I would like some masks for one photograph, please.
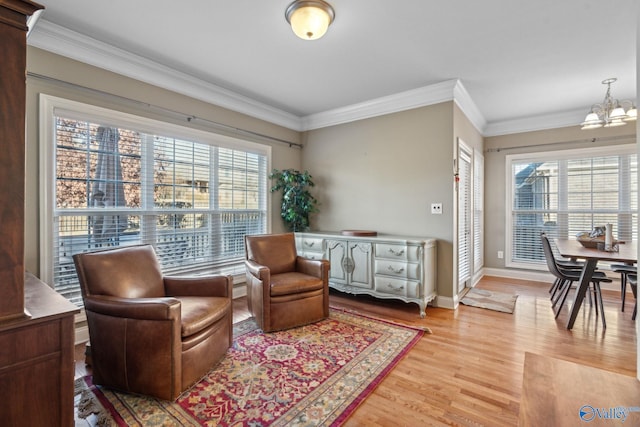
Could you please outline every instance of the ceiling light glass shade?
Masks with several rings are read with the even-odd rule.
[[[580,124],[583,126],[580,128],[584,130],[589,129],[593,129],[597,128],[602,127],[604,123],[595,112],[590,112],[586,117],[584,121]]]
[[[626,114],[623,108],[618,105],[617,107],[613,109],[609,115],[610,119],[612,120],[616,120],[621,119],[626,117]]]
[[[290,24],[294,33],[300,38],[306,40],[316,40],[323,36],[334,19],[335,15],[333,8],[326,2],[319,0],[312,1],[296,0],[287,7],[285,14],[287,20]]]
[[[612,120],[603,126],[606,127],[616,127],[626,125],[626,124],[627,123],[620,119],[616,119]]]
[[[633,121],[637,120],[637,110],[635,106],[632,106],[627,112],[627,117],[624,119],[622,120],[629,121]]]

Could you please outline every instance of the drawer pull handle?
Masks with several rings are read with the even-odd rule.
[[[400,291],[404,290],[404,286],[402,285],[395,286],[390,283],[387,283],[387,287],[391,289],[392,290],[396,291]]]
[[[306,241],[305,240],[304,245],[308,247],[313,247],[315,243],[314,241],[310,242],[310,243]]]
[[[386,268],[388,268],[388,270],[394,273],[399,274],[403,272],[404,270],[404,268],[394,269],[393,266],[390,265]]]
[[[397,251],[392,248],[389,248],[388,250],[391,254],[396,256],[400,256],[404,255],[404,249]]]

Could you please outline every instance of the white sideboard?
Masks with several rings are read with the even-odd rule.
[[[420,316],[425,317],[427,304],[436,297],[436,239],[431,238],[409,237],[389,235],[365,236],[349,236],[336,232],[306,232],[296,234],[296,243],[298,255],[313,259],[326,259],[330,261],[330,269],[329,286],[337,290],[353,294],[366,294],[379,298],[397,299],[418,304],[420,308]]]

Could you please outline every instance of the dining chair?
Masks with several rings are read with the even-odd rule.
[[[565,302],[573,283],[580,280],[581,271],[565,269],[559,267],[555,259],[550,242],[546,234],[542,233],[541,236],[542,244],[545,255],[545,259],[549,270],[559,281],[558,288],[553,292],[558,294],[553,299],[552,308],[555,308],[555,318],[557,318]],[[595,301],[596,316],[600,315],[604,329],[606,327],[606,322],[600,285],[601,282],[609,283],[613,281],[600,271],[595,271],[591,280],[593,297]],[[588,297],[591,298],[590,292]]]
[[[629,275],[637,275],[637,268],[635,265],[625,264],[614,264],[610,266],[613,272],[620,273],[621,293],[621,311],[624,312],[626,296],[626,291],[628,279]]]
[[[631,288],[635,301],[634,309],[632,315],[632,320],[636,320],[637,310],[637,273],[635,274],[629,274],[628,277],[628,282]]]
[[[560,269],[569,270],[580,270],[584,267],[584,263],[573,259],[569,260],[559,259],[553,254],[553,250],[550,241],[545,232],[542,232],[541,235],[542,246],[549,245],[549,250],[552,255],[552,260],[555,265]],[[551,299],[553,300],[557,292],[560,288],[564,280],[556,276],[556,278],[549,290],[549,293],[551,293]],[[542,239],[543,236],[546,239]]]

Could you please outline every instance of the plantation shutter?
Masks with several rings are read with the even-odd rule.
[[[472,240],[471,229],[472,225],[471,218],[471,193],[472,189],[471,158],[470,153],[466,150],[460,147],[458,159],[459,164],[458,169],[459,178],[458,187],[458,283],[459,291],[464,287],[466,282],[471,278],[471,262]]]
[[[479,150],[474,150],[473,181],[473,270],[475,274],[484,266],[484,252],[483,250],[484,236],[484,158]]]

